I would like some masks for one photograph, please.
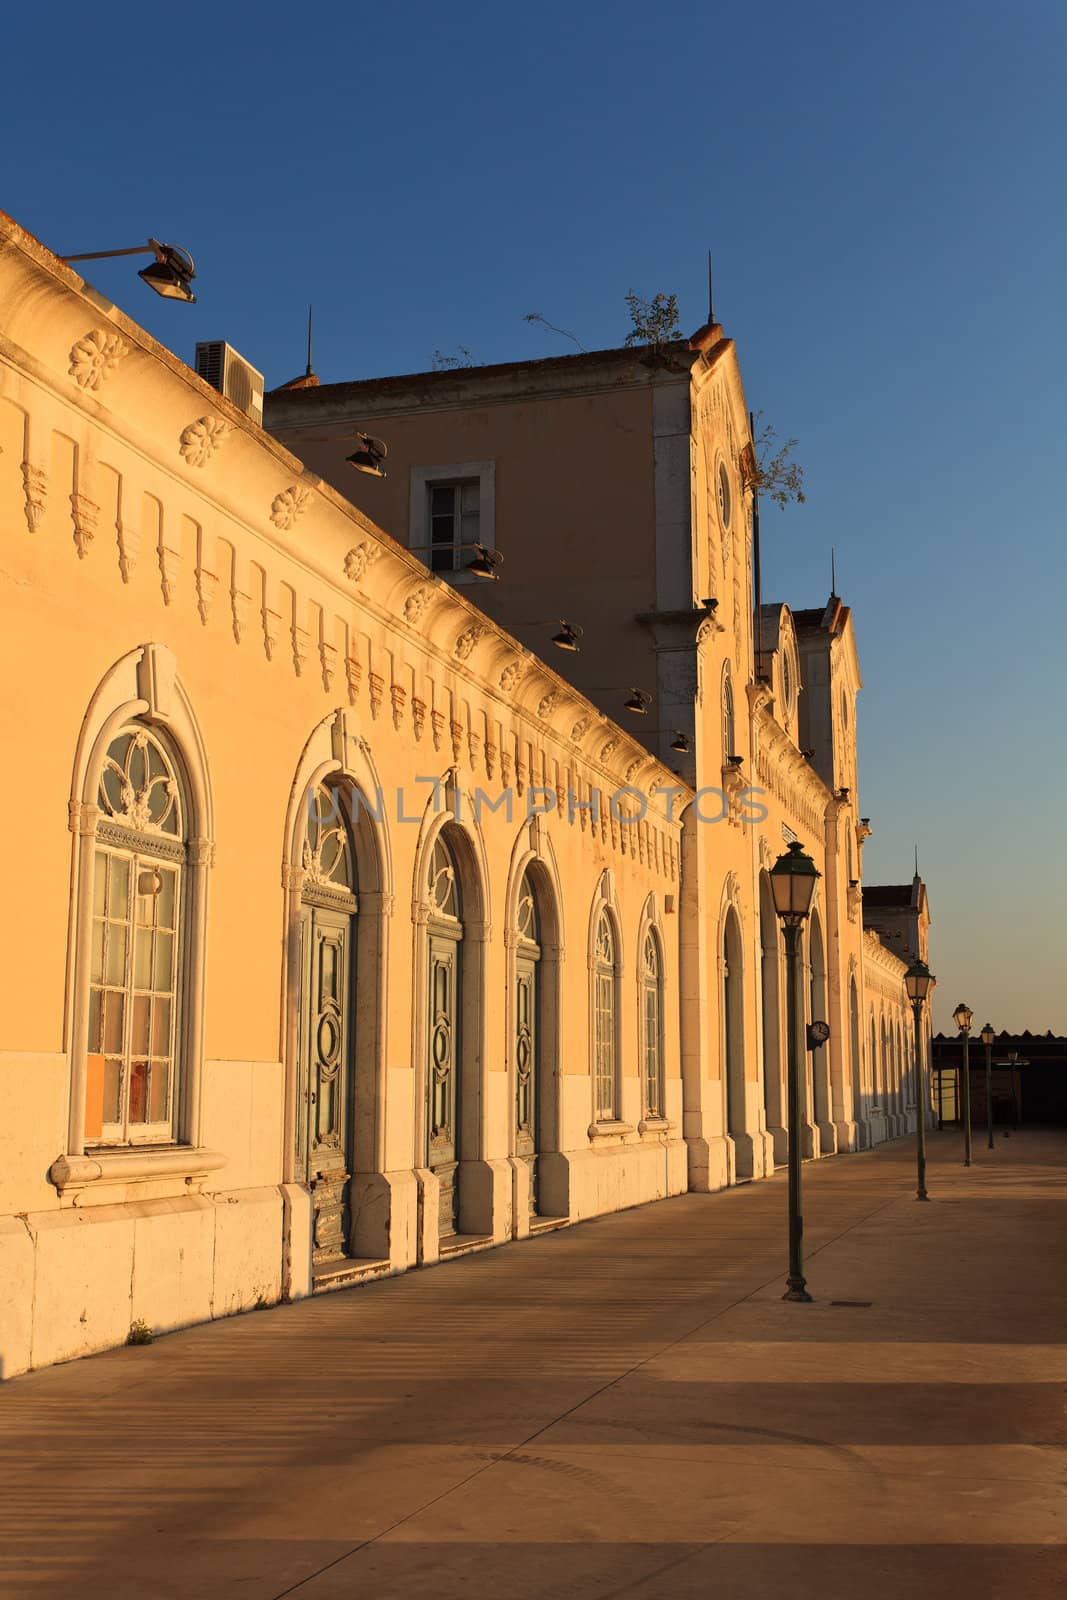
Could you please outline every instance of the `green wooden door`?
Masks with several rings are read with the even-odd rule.
[[[459,1195],[458,1180],[460,1092],[458,1034],[458,989],[459,943],[453,937],[431,935],[429,942],[429,1013],[427,1083],[428,1087],[427,1124],[428,1139],[427,1164],[440,1181],[440,1234],[445,1237],[459,1232]]]
[[[302,983],[300,1029],[301,1092],[298,1098],[298,1164],[312,1194],[314,1213],[314,1257],[317,1262],[345,1255],[349,1233],[348,1192],[350,1173],[350,1063],[351,917],[345,913],[316,906],[304,906],[301,921]]]
[[[530,1168],[530,1213],[537,1213],[539,1122],[539,1045],[537,1021],[538,977],[536,957],[521,953],[516,960],[515,1017],[515,1148],[517,1156],[527,1161]]]

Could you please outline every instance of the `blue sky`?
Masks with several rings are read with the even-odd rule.
[[[133,244],[153,233],[193,250],[199,273],[195,309],[153,299],[135,279],[136,261],[92,264],[91,281],[185,358],[197,339],[228,338],[275,384],[303,370],[306,303],[315,301],[316,367],[325,382],[422,368],[462,344],[484,363],[573,349],[522,317],[536,310],[592,348],[620,343],[627,332],[626,291],[677,293],[687,328],[705,318],[707,248],[715,252],[716,314],[737,341],[750,404],[798,441],[810,498],[804,507],[765,514],[765,594],[803,607],[825,599],[834,545],[840,593],[854,606],[865,686],[861,701],[861,804],[876,830],[864,853],[868,882],[908,879],[915,842],[932,899],[938,1025],[961,997],[999,1026],[1067,1032],[1063,928],[1067,906],[1063,484],[1067,9],[1057,0],[782,4],[581,3],[348,6],[85,7],[62,1],[8,17],[2,205],[59,253]]]

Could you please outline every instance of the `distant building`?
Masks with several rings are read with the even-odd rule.
[[[1067,1039],[1052,1034],[1036,1035],[1026,1030],[1020,1034],[998,1033],[992,1048],[990,1076],[994,1126],[1067,1125]],[[933,1037],[934,1109],[946,1121],[959,1121],[964,1051],[961,1037],[939,1033]],[[976,1130],[984,1127],[987,1121],[985,1048],[977,1034],[982,1024],[976,1019],[969,1046],[972,1121]],[[943,1083],[943,1104],[938,1103],[938,1088]]]

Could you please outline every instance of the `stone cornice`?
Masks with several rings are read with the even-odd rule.
[[[442,682],[465,685],[496,706],[500,718],[520,721],[534,744],[553,745],[552,757],[608,790],[639,780],[646,794],[657,786],[684,790],[676,775],[541,659],[527,650],[291,454],[288,450],[4,214],[0,213],[0,290],[5,308],[5,332],[0,337],[0,360],[62,407],[80,413],[124,455],[139,457],[172,483],[193,514],[200,505],[212,512],[212,535],[260,545],[255,557],[292,583],[301,570],[331,593],[337,611],[357,624],[362,614],[404,640]],[[97,393],[71,376],[71,351],[92,329],[119,334],[124,350],[116,370]],[[303,671],[311,658],[304,628],[271,613],[269,651],[291,648]],[[197,586],[205,624],[218,581],[215,573],[197,568]],[[430,637],[407,602],[420,591],[426,594],[425,610],[433,624]],[[665,803],[652,798],[648,814],[676,831],[681,822],[667,823]],[[517,668],[513,692],[501,686],[509,667]],[[374,668],[366,674],[372,694],[377,694]],[[333,678],[345,666],[330,659]]]

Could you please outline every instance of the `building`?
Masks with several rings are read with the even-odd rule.
[[[265,425],[371,516],[535,650],[544,654],[563,620],[581,627],[580,649],[552,652],[560,671],[613,717],[619,717],[701,797],[683,832],[683,878],[704,907],[683,950],[683,1040],[715,1040],[712,1065],[689,1062],[686,1121],[692,1184],[703,1187],[760,1175],[785,1158],[785,1046],[781,940],[765,874],[787,841],[799,837],[823,873],[804,951],[807,1011],[831,1024],[830,1044],[812,1059],[806,1139],[808,1155],[854,1149],[914,1126],[908,1077],[911,1019],[900,981],[911,955],[866,933],[862,851],[872,827],[859,811],[855,726],[857,696],[862,685],[850,608],[835,595],[815,611],[754,602],[749,417],[734,343],[713,323],[672,344],[328,385],[302,379],[265,397]],[[354,472],[348,460],[361,434],[382,438],[388,447],[385,478]],[[468,570],[475,543],[499,551],[501,582],[480,582]],[[760,828],[743,824],[756,789],[768,815]],[[630,717],[625,705],[634,692],[647,698],[647,711]],[[726,814],[729,823],[703,828],[697,818]],[[724,1115],[715,1055],[724,1063]]]
[[[1017,1035],[998,1030],[991,1050],[989,1084],[994,1129],[1067,1124],[1067,1039],[1048,1033],[1041,1035],[1025,1030]],[[962,1081],[964,1050],[961,1036],[937,1033],[932,1040],[933,1106],[940,1122],[959,1122],[962,1117]],[[985,1050],[979,1035],[981,1024],[976,1022],[968,1050],[972,1123],[976,1140],[987,1125],[987,1087]]]
[[[807,1011],[830,1020],[831,1047],[813,1055],[806,1138],[810,1156],[853,1148],[885,1133],[864,1035],[869,973],[879,963],[889,1015],[904,963],[882,945],[871,958],[850,873],[860,874],[853,799],[834,791],[802,750],[804,652],[831,685],[813,739],[850,740],[828,705],[859,687],[849,612],[835,598],[810,626],[780,607],[754,668],[744,486],[738,475],[744,412],[732,351],[700,369],[723,387],[707,396],[714,501],[731,537],[697,548],[676,514],[687,445],[674,437],[681,395],[652,368],[641,400],[666,441],[650,490],[664,501],[653,562],[619,536],[618,587],[601,603],[623,614],[638,595],[652,620],[626,622],[634,657],[606,632],[596,676],[653,682],[659,733],[639,739],[613,697],[529,647],[539,636],[481,607],[455,567],[436,571],[345,496],[7,218],[0,218],[0,535],[3,539],[0,719],[8,771],[0,845],[5,896],[0,1093],[0,1357],[5,1375],[121,1342],[138,1321],[162,1330],[448,1258],[616,1208],[767,1173],[784,1154],[784,968],[765,875],[787,836],[802,838],[823,873],[807,939]],[[561,508],[583,510],[587,472],[550,460],[540,470]],[[572,596],[593,604],[597,558],[588,550]],[[501,456],[495,510],[501,542],[511,464]],[[854,772],[854,757],[833,745],[832,770]],[[675,726],[691,747],[683,762],[669,744]]]

